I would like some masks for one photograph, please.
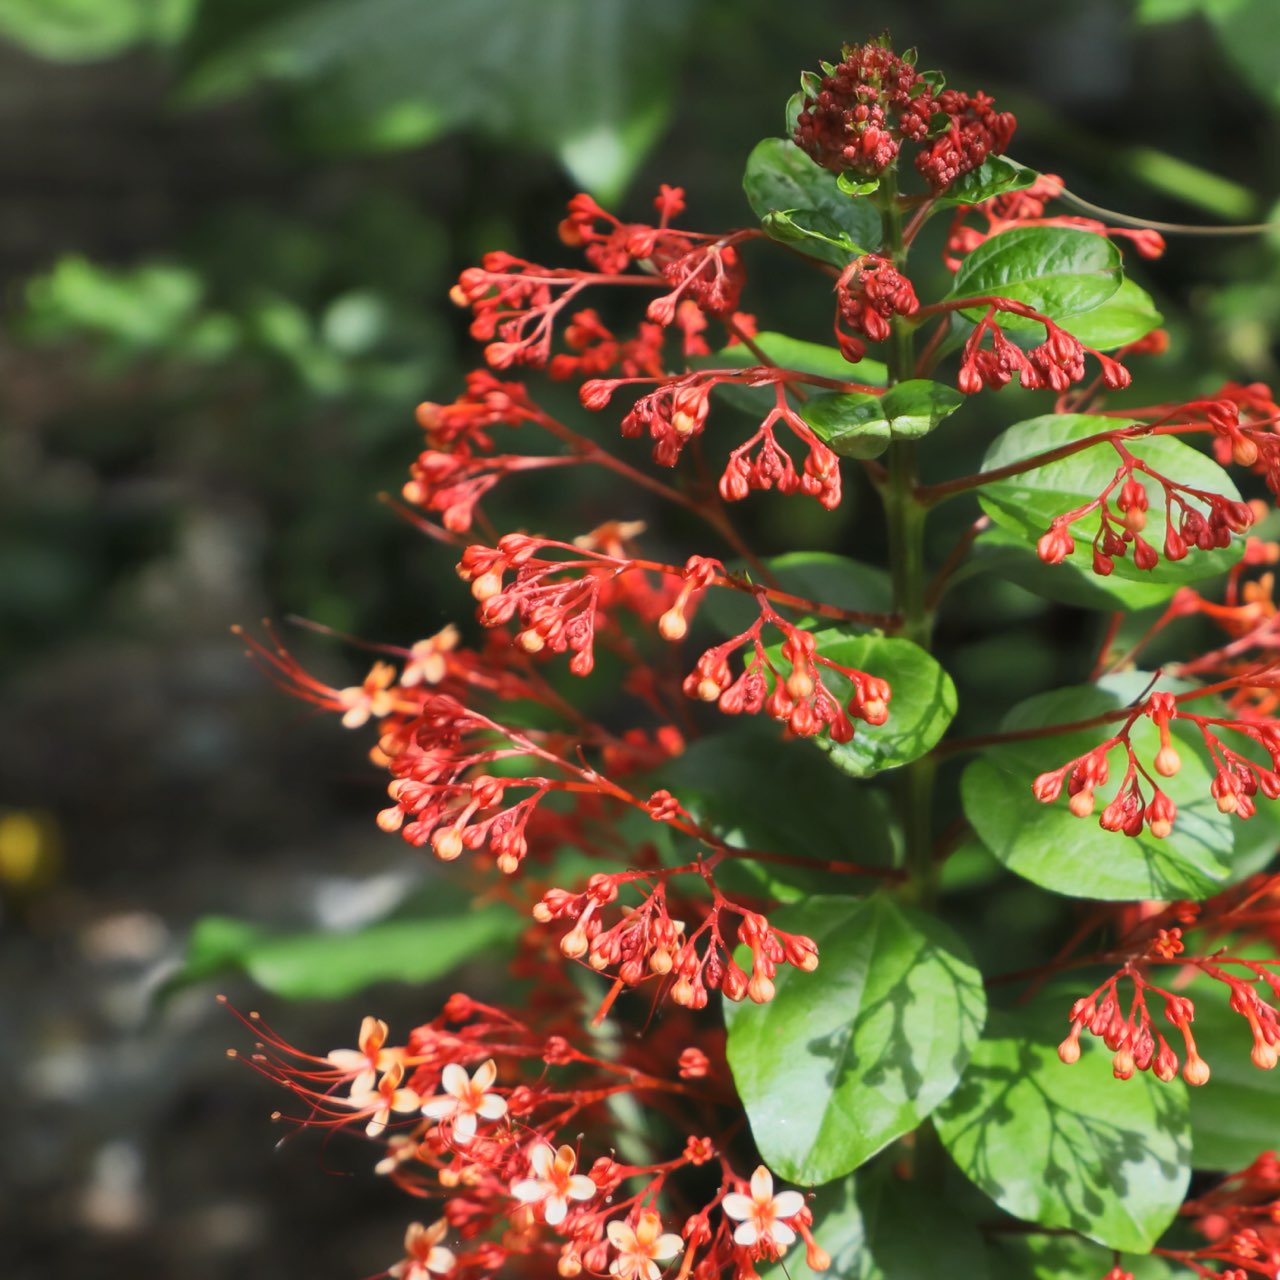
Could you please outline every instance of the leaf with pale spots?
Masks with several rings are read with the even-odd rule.
[[[1182,763],[1178,773],[1159,784],[1179,808],[1171,835],[1161,841],[1146,831],[1135,838],[1100,828],[1097,817],[1076,818],[1069,812],[1065,795],[1052,803],[1038,802],[1031,789],[1035,778],[1099,746],[1120,727],[1114,723],[989,746],[965,771],[960,784],[965,815],[986,847],[1011,871],[1058,894],[1107,900],[1205,898],[1228,883],[1234,821],[1220,813],[1209,792],[1211,776],[1197,749],[1198,731],[1174,722]],[[1015,732],[1071,723],[1123,708],[1142,692],[1151,677],[1140,673],[1126,673],[1090,686],[1064,688],[1033,697],[1017,705],[1002,722],[1002,732]],[[1133,726],[1131,737],[1139,759],[1150,762],[1159,748],[1158,729],[1144,716]],[[1117,748],[1110,759],[1112,781],[1099,788],[1099,796],[1109,800],[1122,776],[1123,748]]]
[[[1052,1020],[1025,1012],[1017,1018],[994,1013],[987,1034],[975,1048],[960,1086],[934,1115],[938,1133],[957,1167],[1006,1212],[1044,1227],[1069,1229],[1111,1248],[1146,1253],[1178,1214],[1190,1177],[1187,1094],[1180,1080],[1162,1084],[1145,1071],[1122,1083],[1113,1079],[1110,1055],[1094,1043],[1086,1044],[1080,1061],[1068,1067],[1057,1058]]]
[[[777,972],[775,998],[766,1005],[725,1003],[728,1060],[762,1158],[779,1176],[801,1184],[825,1183],[852,1171],[897,1137],[915,1128],[954,1089],[984,1022],[986,1005],[981,979],[961,943],[944,925],[878,894],[867,899],[815,898],[775,913],[771,921],[780,928],[805,934],[817,942],[822,960],[814,974],[785,967]]]

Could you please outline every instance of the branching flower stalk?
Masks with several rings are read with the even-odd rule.
[[[361,684],[335,688],[302,668],[272,632],[248,646],[277,684],[374,738],[370,761],[388,777],[377,826],[447,865],[481,896],[519,908],[505,998],[459,993],[398,1039],[371,1013],[350,1047],[317,1055],[246,1015],[256,1047],[239,1056],[291,1095],[296,1125],[349,1131],[377,1144],[374,1170],[423,1203],[388,1276],[611,1275],[626,1280],[771,1280],[795,1270],[894,1274],[894,1224],[918,1220],[922,1198],[977,1250],[1004,1251],[1000,1274],[1033,1274],[1034,1250],[1049,1241],[1075,1251],[1065,1274],[1128,1277],[1127,1254],[1155,1254],[1203,1276],[1280,1275],[1280,1186],[1273,1154],[1244,1153],[1240,1173],[1187,1200],[1191,1162],[1238,1141],[1197,1127],[1181,1084],[1204,1086],[1222,1046],[1192,1027],[1206,1006],[1241,1018],[1262,1072],[1280,1058],[1280,877],[1268,869],[1280,838],[1280,638],[1272,573],[1280,548],[1261,533],[1280,484],[1280,408],[1261,384],[1137,408],[1142,363],[1168,346],[1149,298],[1123,275],[1123,256],[1159,256],[1160,235],[1057,211],[1062,182],[1007,159],[1017,123],[984,94],[954,90],[880,38],[806,75],[787,112],[789,138],[765,140],[749,157],[744,185],[759,227],[682,231],[683,191],[662,185],[651,222],[626,222],[577,195],[559,231],[586,267],[547,266],[502,252],[463,272],[453,292],[485,354],[456,401],[418,407],[425,440],[401,494],[411,524],[453,549],[476,616],[407,646],[385,645]],[[948,615],[973,575],[996,571],[1045,596],[1111,614],[1100,651],[1079,656],[1079,681],[1011,708],[998,731],[946,735],[970,692],[949,676]],[[888,563],[754,545],[726,513],[749,499],[814,500],[836,539],[851,486],[874,486],[883,504]],[[976,849],[988,882],[1018,883],[1044,905],[1043,962],[1008,973],[998,944],[955,909],[948,857]],[[993,438],[981,471],[922,483],[918,461],[945,441],[947,418],[1017,382],[1038,409]],[[551,486],[577,466],[618,487],[619,516],[592,530],[509,528],[513,487]],[[810,275],[835,345],[801,343],[767,327],[750,264],[779,248]],[[550,415],[513,371],[577,383],[584,424]],[[668,508],[697,516],[710,542],[670,553],[671,534],[646,528]],[[1191,623],[1221,638],[1149,672],[1137,665],[1151,645],[1185,646]],[[974,507],[955,545],[938,549],[929,515],[945,501]],[[952,286],[939,294],[919,265],[935,233]],[[919,1244],[929,1274],[952,1270],[947,1230]],[[1165,1232],[1181,1215],[1207,1242]]]

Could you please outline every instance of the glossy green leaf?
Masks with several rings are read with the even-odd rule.
[[[980,166],[959,177],[934,203],[939,207],[977,205],[996,196],[1023,189],[1031,185],[1039,175],[1036,171],[1004,156],[989,156]]]
[[[1026,472],[983,485],[977,494],[984,511],[999,525],[1021,536],[1032,549],[1056,517],[1093,502],[1115,477],[1120,458],[1110,442],[1103,442]],[[1116,419],[1083,414],[1048,414],[1013,425],[993,442],[984,459],[983,471],[991,471],[1115,428]],[[1228,474],[1211,458],[1172,437],[1126,440],[1125,447],[1136,457],[1172,481],[1237,500],[1240,495]],[[1237,536],[1230,547],[1208,551],[1193,550],[1179,562],[1163,558],[1149,572],[1136,568],[1131,555],[1115,558],[1112,577],[1126,581],[1180,585],[1224,573],[1242,556],[1246,539]],[[1092,573],[1092,541],[1101,520],[1094,512],[1072,527],[1075,549],[1058,570]],[[1150,505],[1143,537],[1160,552],[1166,531],[1164,489],[1151,476],[1136,476],[1145,486]],[[1190,505],[1203,513],[1209,510],[1205,504],[1188,497]]]
[[[183,967],[170,981],[169,988],[241,971],[270,993],[289,999],[337,999],[381,982],[422,983],[443,977],[464,961],[504,942],[512,934],[512,916],[501,908],[464,908],[448,894],[444,897],[459,909],[430,918],[391,918],[345,932],[321,930],[280,934],[237,919],[214,916],[199,921],[191,934]]]
[[[1079,315],[1068,317],[1061,326],[1088,347],[1106,351],[1137,341],[1161,325],[1163,318],[1149,294],[1131,279],[1125,278],[1112,296],[1099,306]]]
[[[1065,796],[1050,804],[1037,801],[1031,790],[1035,776],[1059,767],[1101,744],[1114,729],[1107,725],[988,746],[964,771],[961,786],[964,813],[986,847],[1011,871],[1058,894],[1107,900],[1204,898],[1221,889],[1229,878],[1233,820],[1220,813],[1209,792],[1211,776],[1195,744],[1199,736],[1193,727],[1175,723],[1174,732],[1183,747],[1181,770],[1160,784],[1179,809],[1172,834],[1162,841],[1145,832],[1134,838],[1101,829],[1096,817],[1076,818],[1069,812]],[[1011,732],[1080,721],[1125,706],[1142,691],[1149,677],[1136,672],[1096,684],[1056,690],[1021,702],[1005,718],[1001,730]],[[1131,738],[1140,760],[1150,763],[1159,747],[1158,729],[1145,716],[1133,726]],[[1124,772],[1124,750],[1116,747],[1110,755],[1112,782],[1098,790],[1101,799],[1111,799]]]
[[[886,613],[892,611],[893,597],[889,574],[879,567],[827,552],[793,552],[764,561],[774,585],[794,596],[843,609],[873,613]],[[739,635],[759,617],[759,608],[754,598],[746,593],[725,589],[709,591],[703,598],[698,617],[708,619],[726,636]],[[737,573],[752,576],[745,565],[736,563],[730,566]]]
[[[934,1116],[939,1135],[960,1170],[1009,1214],[1049,1228],[1067,1228],[1110,1248],[1146,1253],[1176,1216],[1190,1177],[1186,1090],[1179,1080],[1165,1085],[1143,1071],[1124,1083],[1113,1079],[1109,1054],[1094,1043],[1085,1044],[1080,1062],[1068,1067],[1059,1061],[1055,1045],[1034,1019],[993,1015],[988,1032],[974,1050],[960,1086]]]
[[[1072,228],[1052,227],[1017,227],[987,239],[963,260],[948,297],[954,299],[995,296],[1017,300],[1057,321],[1086,312],[1102,304],[1116,292],[1122,279],[1120,252],[1105,236]],[[1003,313],[998,318],[1000,325],[1011,330],[1041,328],[1038,322]],[[985,304],[963,313],[972,320],[980,319],[986,312]]]
[[[820,947],[820,967],[811,975],[787,967],[778,971],[775,999],[764,1005],[725,1003],[728,1060],[763,1160],[779,1175],[803,1184],[826,1183],[853,1170],[930,1113],[954,1088],[986,1016],[981,974],[970,963],[962,943],[934,918],[903,908],[883,894],[866,899],[816,898],[774,914],[777,926],[812,937]]]
[[[888,680],[892,689],[888,721],[875,727],[855,720],[855,735],[849,743],[836,743],[824,736],[817,741],[838,768],[855,777],[865,777],[904,765],[927,753],[940,739],[956,713],[957,697],[952,679],[930,654],[909,640],[877,635],[849,635],[835,629],[816,634],[817,654],[832,661]],[[823,681],[836,699],[846,705],[854,690],[850,681],[825,666],[822,670]]]
[[[797,245],[812,256],[841,267],[860,254],[873,251],[879,246],[881,237],[880,215],[870,202],[853,198],[838,189],[835,176],[814,163],[796,144],[787,139],[771,138],[758,143],[748,158],[742,185],[752,209],[761,220],[771,213],[782,212],[794,215],[802,210],[825,219],[824,225],[836,228],[846,236],[853,247],[852,251],[826,242],[821,236]]]
[[[965,402],[965,397],[953,388],[937,382],[922,379],[900,382],[880,395],[858,394],[821,394],[811,396],[801,407],[801,414],[822,440],[841,456],[863,459],[878,456],[895,440],[918,439],[929,433]]]
[[[803,861],[792,865],[732,858],[716,872],[727,890],[733,881],[786,902],[848,886],[848,876],[822,870],[821,862],[835,860],[877,867],[892,866],[894,850],[886,797],[849,779],[834,777],[819,751],[808,741],[783,739],[777,726],[765,720],[697,740],[654,780],[654,787],[665,787],[675,794],[695,818],[732,846],[775,852]],[[778,804],[779,794],[788,797],[785,807]]]
[[[1246,1019],[1228,1008],[1229,991],[1226,985],[1201,978],[1185,993],[1195,1000],[1196,1012],[1193,1028],[1201,1052],[1211,1066],[1211,1077],[1205,1085],[1189,1090],[1192,1151],[1192,1162],[1196,1168],[1229,1171],[1239,1170],[1253,1161],[1263,1150],[1276,1147],[1275,1135],[1280,1129],[1280,1068],[1265,1071],[1255,1066],[1249,1057],[1253,1041]]]

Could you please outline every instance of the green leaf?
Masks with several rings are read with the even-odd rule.
[[[96,60],[115,57],[140,43],[171,44],[180,39],[190,23],[197,0],[0,0],[0,35],[42,57],[62,61]]]
[[[1220,813],[1209,792],[1210,774],[1196,746],[1196,728],[1174,722],[1173,731],[1182,748],[1182,767],[1174,777],[1160,782],[1178,808],[1172,835],[1161,841],[1146,832],[1136,838],[1103,830],[1095,818],[1074,818],[1064,797],[1050,804],[1037,801],[1031,790],[1036,775],[1059,767],[1104,742],[1114,728],[1109,725],[990,746],[963,772],[961,790],[964,813],[984,844],[1011,871],[1058,894],[1106,900],[1204,898],[1221,889],[1229,878],[1228,856],[1233,838],[1231,819]],[[1142,673],[1129,673],[1088,686],[1059,689],[1021,702],[1005,718],[1001,730],[1011,732],[1074,722],[1127,706],[1150,678]],[[1140,760],[1150,762],[1159,747],[1158,729],[1144,716],[1133,727],[1130,737]],[[1114,749],[1110,761],[1113,778],[1099,794],[1109,800],[1122,776],[1123,748]]]
[[[988,1258],[992,1280],[1102,1280],[1114,1265],[1132,1274],[1135,1280],[1168,1280],[1171,1274],[1170,1266],[1164,1259],[1150,1255],[1121,1254],[1117,1264],[1113,1252],[1095,1243],[1068,1235],[1038,1235],[1018,1236],[1002,1234],[993,1237]]]
[[[813,395],[801,407],[801,414],[819,437],[841,456],[863,459],[878,456],[895,440],[918,439],[929,433],[965,402],[965,397],[955,389],[940,383],[922,379],[900,382],[879,396],[859,393]]]
[[[999,525],[1021,536],[1032,549],[1056,517],[1094,501],[1115,477],[1120,458],[1111,444],[1103,441],[1080,452],[1014,476],[984,484],[977,493],[984,511]],[[1013,425],[993,442],[983,461],[983,472],[992,471],[1117,427],[1115,418],[1078,414],[1048,414]],[[1158,437],[1125,441],[1125,446],[1133,455],[1170,480],[1239,501],[1240,494],[1229,476],[1214,460],[1174,438]],[[1246,539],[1238,536],[1229,547],[1206,552],[1195,549],[1179,562],[1163,558],[1148,572],[1137,568],[1131,555],[1115,558],[1112,577],[1127,581],[1181,585],[1221,574],[1235,564],[1243,553]],[[1135,473],[1147,491],[1150,506],[1142,536],[1158,550],[1162,549],[1166,528],[1164,490],[1153,478]],[[1079,573],[1092,574],[1092,538],[1101,520],[1094,512],[1072,527],[1075,549],[1059,568],[1070,566]],[[1207,505],[1193,498],[1186,499],[1194,509],[1207,514]]]
[[[1070,1229],[1113,1249],[1148,1253],[1176,1215],[1186,1191],[1190,1175],[1186,1090],[1178,1080],[1165,1085],[1143,1071],[1124,1083],[1113,1079],[1109,1055],[1090,1042],[1076,1065],[1064,1066],[1034,1019],[993,1015],[987,1034],[974,1050],[961,1084],[934,1116],[939,1135],[960,1170],[1008,1213],[1046,1227]]]
[[[817,654],[834,662],[886,679],[892,687],[888,721],[875,727],[856,720],[854,737],[849,743],[836,743],[824,736],[817,742],[838,768],[854,777],[865,777],[904,765],[927,753],[940,739],[956,713],[957,695],[952,679],[930,654],[909,640],[878,635],[852,635],[833,629],[816,634]],[[851,681],[823,666],[821,672],[824,683],[839,702],[846,704],[854,692]]]
[[[821,754],[810,742],[781,739],[776,726],[766,721],[697,740],[654,779],[654,787],[667,787],[699,821],[732,846],[780,852],[812,862],[808,867],[731,859],[715,873],[726,889],[732,880],[786,902],[840,887],[836,877],[819,866],[823,860],[846,861],[876,867],[891,867],[895,855],[885,795],[858,785],[853,779],[833,778]],[[786,795],[787,806],[779,807],[777,796]],[[848,875],[838,878],[848,888]]]
[[[850,172],[842,172],[836,176],[836,185],[841,193],[854,198],[862,197],[873,193],[880,188],[880,178],[855,178]]]
[[[996,196],[1029,187],[1039,175],[1036,171],[1003,156],[989,156],[981,165],[956,179],[934,203],[939,207],[977,205]]]
[[[963,260],[947,298],[996,296],[1020,301],[1056,321],[1084,313],[1104,303],[1118,290],[1122,277],[1120,252],[1105,236],[1072,228],[1052,227],[1016,227],[987,239]],[[1039,322],[1002,312],[996,317],[1001,326],[1011,330],[1040,328]],[[986,313],[986,306],[978,305],[962,314],[976,321]]]
[[[893,595],[890,577],[884,569],[828,552],[793,552],[765,560],[765,565],[779,588],[801,598],[852,611],[886,613],[893,609]],[[726,636],[739,635],[760,616],[755,598],[737,590],[710,590],[704,597],[697,616],[710,620]],[[731,568],[737,573],[750,576],[747,566],[737,562]]]
[[[274,933],[242,920],[217,916],[203,918],[192,931],[182,969],[168,982],[169,989],[230,973],[243,972],[267,992],[290,999],[334,999],[353,994],[380,982],[424,983],[444,976],[462,962],[507,940],[513,933],[511,913],[499,908],[464,908],[452,894],[443,897],[457,909],[441,908],[439,888],[435,889],[436,917],[386,919],[348,932],[318,931]]]
[[[1112,611],[1135,611],[1167,601],[1178,589],[1179,584],[1145,580],[1138,581],[1118,575],[1100,576],[1071,557],[1059,565],[1045,565],[1021,531],[1016,533],[993,523],[975,541],[973,555],[947,585],[948,592],[960,586],[968,577],[984,573],[994,573],[1043,598],[1085,608]]]
[[[1197,1041],[1210,1063],[1212,1075],[1205,1085],[1189,1090],[1192,1151],[1192,1162],[1196,1168],[1235,1171],[1251,1163],[1263,1150],[1275,1146],[1274,1134],[1280,1126],[1280,1070],[1263,1071],[1251,1062],[1252,1037],[1245,1019],[1228,1008],[1229,991],[1224,984],[1200,979],[1185,993],[1195,999],[1196,1013],[1193,1028]]]
[[[200,6],[188,52],[185,94],[190,101],[226,98],[267,82],[288,94],[297,115],[320,110],[314,136],[331,146],[323,126],[343,121],[345,140],[357,144],[377,134],[385,145],[417,145],[445,129],[472,127],[500,140],[529,142],[559,156],[574,177],[608,201],[616,198],[669,117],[673,80],[694,9],[682,0],[543,0],[531,5],[502,0],[303,0],[267,5],[258,0],[221,0]]]
[[[881,236],[880,214],[869,201],[853,199],[839,190],[834,175],[816,164],[791,140],[774,138],[762,140],[749,155],[742,185],[752,209],[762,221],[771,213],[796,214],[803,210],[824,220],[818,225],[844,233],[852,248],[826,242],[828,232],[799,246],[812,256],[842,268],[853,258],[879,247]]]
[[[853,1170],[897,1137],[915,1128],[953,1090],[984,1021],[986,1004],[981,979],[958,938],[935,919],[900,906],[884,894],[865,899],[816,898],[774,914],[777,926],[812,937],[820,948],[820,968],[810,975],[787,967],[778,972],[775,998],[765,1006],[725,1004],[728,1060],[762,1158],[779,1175],[803,1184],[826,1183]]]
[[[1098,350],[1109,350],[1138,341],[1161,325],[1163,318],[1149,294],[1132,280],[1125,278],[1112,296],[1099,306],[1081,314],[1067,318],[1061,325],[1085,345]]]
[[[795,244],[813,256],[813,241],[834,250],[832,257],[838,262],[846,262],[852,258],[862,256],[864,252],[833,219],[822,213],[806,209],[798,209],[791,211],[775,210],[765,214],[761,220],[762,227],[771,238],[780,242]]]

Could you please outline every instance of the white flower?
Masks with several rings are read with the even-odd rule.
[[[389,1268],[387,1274],[397,1280],[428,1280],[429,1274],[443,1275],[452,1270],[456,1261],[454,1253],[438,1243],[446,1233],[447,1223],[442,1219],[428,1227],[419,1222],[411,1223],[406,1232],[404,1243],[406,1258]]]
[[[530,1153],[530,1166],[536,1177],[515,1182],[511,1188],[512,1195],[524,1204],[542,1204],[545,1222],[552,1226],[560,1225],[567,1215],[570,1200],[587,1201],[597,1193],[596,1185],[589,1176],[573,1173],[576,1163],[576,1155],[572,1147],[563,1144],[557,1151],[546,1143],[538,1143]]]
[[[402,1086],[403,1066],[395,1061],[376,1085],[363,1082],[358,1089],[354,1082],[349,1098],[340,1101],[370,1116],[366,1129],[368,1137],[379,1137],[387,1127],[392,1112],[407,1113],[418,1110],[422,1103],[422,1098],[416,1091]]]
[[[477,1117],[495,1121],[507,1113],[507,1103],[503,1098],[486,1092],[496,1079],[497,1071],[494,1059],[489,1059],[478,1067],[470,1078],[464,1067],[455,1063],[446,1064],[441,1075],[441,1083],[444,1093],[427,1100],[422,1109],[423,1115],[439,1121],[452,1120],[453,1139],[459,1146],[469,1144],[477,1132]]]
[[[387,1070],[402,1059],[403,1049],[383,1049],[388,1033],[388,1023],[367,1015],[362,1021],[356,1049],[336,1049],[327,1054],[327,1061],[345,1073],[352,1073],[350,1093],[368,1094],[375,1086],[378,1073]]]
[[[610,1263],[609,1272],[622,1280],[659,1280],[661,1270],[657,1262],[671,1259],[683,1249],[684,1243],[680,1236],[672,1233],[661,1234],[661,1219],[657,1213],[646,1209],[640,1213],[634,1228],[626,1222],[616,1219],[609,1221],[606,1230],[609,1240],[618,1251],[618,1256]]]
[[[783,1250],[797,1239],[794,1230],[782,1220],[794,1217],[804,1206],[804,1196],[796,1191],[783,1191],[774,1196],[772,1176],[766,1167],[759,1166],[750,1179],[750,1195],[731,1193],[723,1197],[722,1206],[727,1216],[740,1222],[732,1237],[738,1245],[746,1247],[772,1247]]]

